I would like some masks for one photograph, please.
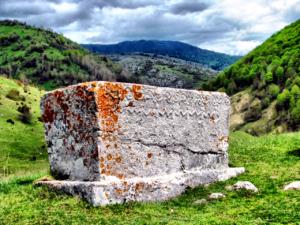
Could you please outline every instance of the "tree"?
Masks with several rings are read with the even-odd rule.
[[[271,83],[273,80],[273,73],[270,71],[268,71],[264,76],[264,80],[269,83]]]
[[[276,98],[280,91],[280,89],[278,85],[272,84],[270,85],[269,85],[268,89],[268,93],[273,97],[271,98]]]
[[[292,109],[291,113],[291,117],[293,124],[299,124],[300,120],[300,98],[296,103],[295,107]]]
[[[278,66],[280,67],[277,67],[276,71],[276,75],[279,80],[282,79],[282,78],[284,74],[284,70],[282,66]]]
[[[284,91],[277,96],[277,104],[281,109],[282,107],[286,108],[288,107],[290,98],[290,93],[288,89],[284,89]]]

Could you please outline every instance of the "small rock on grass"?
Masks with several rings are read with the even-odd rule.
[[[213,200],[218,199],[225,198],[225,195],[222,193],[213,193],[209,195],[209,199]]]
[[[232,186],[232,190],[245,190],[253,192],[258,192],[258,190],[256,186],[250,182],[248,181],[239,181]]]
[[[296,181],[292,182],[284,186],[284,189],[285,191],[290,190],[300,190],[300,181]]]
[[[194,204],[199,205],[204,205],[208,203],[208,201],[207,200],[203,198],[204,199],[199,199],[194,202]]]

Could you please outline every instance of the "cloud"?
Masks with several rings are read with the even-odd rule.
[[[174,14],[183,14],[199,12],[206,10],[209,6],[209,4],[208,3],[199,1],[193,2],[192,2],[183,1],[173,5],[171,8],[171,12]]]
[[[35,15],[39,15],[51,12],[55,12],[54,11],[50,6],[49,4],[41,4],[41,2],[37,1],[23,1],[19,0],[21,1],[0,1],[0,16],[3,17],[9,17],[9,18],[13,17],[17,18],[21,18],[21,19],[27,16]]]
[[[114,43],[126,40],[151,39],[183,41],[200,47],[232,54],[245,54],[261,43],[272,34],[293,21],[300,18],[300,0],[254,0],[250,1],[236,0],[196,0],[192,1],[176,0],[109,0],[39,0],[0,0],[0,19],[12,18],[22,20],[30,24],[51,28],[80,43]]]

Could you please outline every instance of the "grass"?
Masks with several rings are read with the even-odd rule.
[[[47,171],[48,168],[47,157],[44,140],[43,129],[43,124],[37,119],[40,115],[39,105],[39,101],[44,92],[35,87],[29,86],[25,87],[20,82],[16,82],[10,79],[0,77],[0,179],[8,179],[11,175],[15,176],[18,175],[30,174],[34,171]],[[18,119],[20,113],[16,110],[21,104],[25,104],[29,106],[33,115],[33,118],[31,124],[24,124]],[[6,97],[7,93],[11,90],[18,90],[21,96],[25,96],[25,101],[17,101]],[[12,120],[15,124],[8,123],[7,120]]]
[[[50,190],[45,187],[36,187],[32,185],[32,181],[47,173],[36,174],[25,177],[15,177],[5,182],[0,182],[0,224],[244,224],[300,224],[300,191],[290,191],[286,192],[282,190],[283,186],[290,181],[300,180],[300,133],[292,133],[277,135],[269,135],[258,137],[254,137],[243,132],[236,132],[231,134],[230,141],[230,165],[235,167],[244,166],[248,172],[238,177],[224,182],[219,182],[208,187],[200,187],[188,190],[182,195],[177,198],[165,202],[155,203],[132,203],[94,208],[84,201],[67,195]],[[254,183],[260,190],[257,194],[227,191],[224,186],[233,184],[239,180],[248,180]],[[193,205],[194,200],[205,198],[212,192],[222,192],[226,195],[226,199],[211,201],[205,205]]]

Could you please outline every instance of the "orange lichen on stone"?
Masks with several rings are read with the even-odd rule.
[[[112,155],[110,154],[108,154],[107,157],[108,160],[111,160],[112,159]]]
[[[141,183],[136,183],[135,188],[136,191],[139,192],[143,190],[144,188],[144,183],[140,182]]]
[[[117,163],[121,163],[122,160],[120,156],[119,156],[115,158],[115,160]]]
[[[98,109],[99,117],[101,120],[101,127],[102,131],[107,132],[113,132],[118,128],[117,124],[118,120],[118,116],[117,114],[121,112],[120,104],[121,100],[122,102],[126,96],[128,92],[127,91],[123,86],[122,84],[111,83],[107,82],[100,85],[97,90],[97,105]]]
[[[56,116],[55,112],[54,111],[51,106],[51,102],[49,101],[47,101],[44,105],[44,112],[42,116],[43,122],[48,123],[48,122],[51,123],[53,122]]]
[[[125,179],[125,176],[122,174],[117,174],[117,177],[120,179]]]
[[[143,98],[143,95],[141,91],[142,90],[142,86],[140,85],[136,85],[136,84],[132,86],[132,93],[135,100],[139,100]]]
[[[116,188],[115,191],[116,194],[121,195],[123,194],[123,190],[118,188]]]

